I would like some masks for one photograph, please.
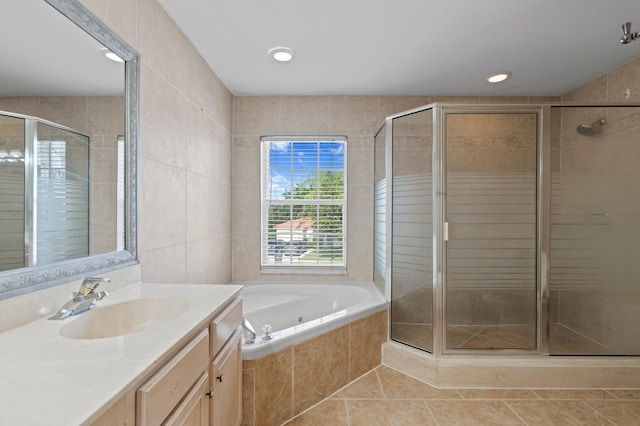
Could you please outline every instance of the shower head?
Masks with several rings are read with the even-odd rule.
[[[582,124],[578,125],[576,130],[580,134],[584,136],[591,136],[600,133],[601,127],[607,120],[603,117],[597,120],[592,123],[588,124]]]

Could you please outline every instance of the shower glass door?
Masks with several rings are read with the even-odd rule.
[[[552,151],[550,252],[550,331],[549,352],[553,355],[640,355],[640,244],[640,107],[553,107],[552,112],[554,145]]]
[[[537,116],[535,112],[511,113],[447,112],[445,118],[446,174],[445,230],[446,264],[444,285],[445,319],[444,350],[450,352],[472,349],[536,349],[537,335],[536,211],[537,189],[536,185],[537,153]]]
[[[25,145],[25,128],[23,119],[4,115],[0,115],[0,271],[10,270],[26,266],[24,229],[25,229]]]
[[[433,127],[432,110],[428,109],[393,119],[392,156],[393,167],[392,184],[392,240],[391,339],[428,351],[433,351],[432,326],[433,277],[432,270],[433,261],[432,182],[432,151]]]

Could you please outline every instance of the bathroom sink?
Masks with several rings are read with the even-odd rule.
[[[177,316],[186,311],[189,305],[189,301],[176,297],[159,297],[157,298],[141,298],[101,307],[99,304],[95,309],[71,319],[59,330],[62,337],[73,339],[97,339],[121,336],[136,332],[151,326],[165,322]]]

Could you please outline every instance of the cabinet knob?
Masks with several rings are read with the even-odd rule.
[[[209,397],[210,400],[212,397],[213,392],[213,388],[210,388],[208,392],[205,395]]]
[[[215,378],[218,380],[221,384],[223,381],[223,374],[221,374]]]

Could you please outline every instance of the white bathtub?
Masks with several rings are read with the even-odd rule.
[[[255,329],[257,335],[254,344],[243,343],[242,350],[244,360],[254,360],[342,326],[386,308],[386,301],[373,283],[349,283],[331,284],[321,283],[317,284],[303,283],[272,284],[262,283],[242,284],[245,286],[241,293],[243,297],[243,315]],[[262,340],[262,330],[268,323],[272,328],[272,340]]]

